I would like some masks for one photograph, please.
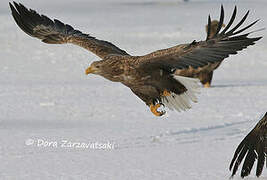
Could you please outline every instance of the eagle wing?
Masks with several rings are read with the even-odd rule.
[[[13,18],[14,18],[17,24],[24,32],[33,37],[41,39],[43,43],[56,44],[60,44],[71,43],[82,47],[92,52],[101,58],[103,58],[108,55],[112,54],[123,55],[128,55],[126,51],[122,50],[111,43],[106,41],[96,39],[96,38],[89,35],[90,34],[85,34],[80,31],[75,29],[71,25],[65,24],[60,21],[56,19],[54,21],[48,18],[47,16],[38,14],[36,11],[27,8],[21,4],[14,2],[14,6],[10,3],[9,3],[12,13]]]
[[[153,52],[147,55],[140,57],[138,63],[139,68],[141,68],[146,71],[158,69],[162,69],[171,73],[173,73],[177,70],[187,70],[188,72],[193,71],[200,71],[208,66],[212,66],[216,67],[222,60],[228,57],[232,54],[237,54],[237,52],[253,44],[262,37],[250,38],[247,36],[251,33],[240,34],[255,24],[258,20],[239,30],[238,29],[245,21],[249,13],[249,10],[238,24],[229,30],[234,21],[236,16],[237,8],[235,7],[233,14],[229,22],[225,28],[220,32],[223,24],[224,18],[224,10],[222,5],[220,19],[216,33],[210,37],[211,19],[209,15],[208,22],[208,28],[207,37],[205,41],[198,41],[200,42],[193,41],[192,43],[179,45],[174,47]]]
[[[256,175],[258,178],[261,174],[264,166],[264,162],[266,161],[267,147],[267,113],[266,113],[263,118],[259,121],[252,131],[246,136],[238,146],[234,154],[234,156],[231,162],[230,167],[231,171],[233,167],[232,176],[236,175],[237,170],[243,159],[245,159],[243,163],[241,174],[242,178],[249,175],[256,159],[258,160],[257,165],[256,171]]]

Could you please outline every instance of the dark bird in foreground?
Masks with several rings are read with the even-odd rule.
[[[157,109],[162,106],[166,106],[171,110],[175,110],[179,111],[191,108],[191,102],[197,102],[196,94],[199,90],[198,81],[197,79],[180,76],[173,74],[177,70],[188,72],[193,71],[210,66],[216,65],[231,54],[234,54],[261,39],[261,37],[249,38],[250,33],[240,34],[244,31],[254,25],[257,21],[241,29],[238,29],[245,21],[249,13],[249,10],[239,23],[231,29],[230,28],[233,23],[236,16],[237,8],[235,7],[233,14],[227,26],[221,31],[224,19],[224,10],[222,5],[220,18],[217,29],[215,34],[211,36],[211,18],[208,19],[208,29],[206,41],[194,41],[191,43],[178,45],[167,49],[159,50],[143,56],[133,56],[109,42],[97,39],[89,35],[76,30],[72,26],[63,23],[57,19],[53,20],[44,15],[40,15],[35,11],[27,8],[21,4],[14,3],[14,5],[9,3],[13,16],[17,24],[24,32],[33,37],[39,38],[44,42],[50,44],[59,44],[70,43],[81,46],[99,56],[102,60],[93,62],[86,70],[86,74],[95,74],[100,75],[109,80],[116,82],[120,82],[128,87],[143,101],[149,106],[152,113],[157,116],[162,116],[165,112]]]
[[[193,71],[188,71],[187,69],[181,70],[176,70],[175,75],[177,75],[189,77],[198,78],[203,85],[207,88],[211,86],[211,83],[213,75],[213,71],[218,68],[221,63],[222,62],[217,62],[219,63],[214,63],[214,64],[209,66],[205,66],[202,68],[198,68]],[[211,38],[216,34],[218,26],[219,26],[219,21],[217,20],[212,20],[210,24],[210,32],[209,37]],[[206,27],[206,33],[208,33],[209,26],[207,24]],[[222,24],[222,27],[225,27],[225,24]]]
[[[238,146],[234,154],[234,156],[231,162],[230,167],[230,172],[232,169],[232,177],[235,175],[241,162],[244,160],[241,172],[241,177],[244,178],[244,177],[249,175],[253,167],[255,161],[257,160],[256,176],[259,177],[261,174],[263,170],[265,161],[266,161],[266,166],[267,168],[267,163],[266,159],[267,155],[267,111],[263,118],[259,121],[252,131],[246,136]]]

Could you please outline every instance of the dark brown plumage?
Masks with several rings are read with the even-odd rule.
[[[241,172],[241,177],[244,178],[244,177],[249,175],[256,160],[257,158],[257,162],[256,175],[258,178],[261,174],[264,167],[265,160],[266,162],[266,166],[267,168],[267,163],[266,159],[267,153],[267,113],[266,113],[263,118],[259,121],[252,131],[246,136],[238,146],[234,154],[234,156],[231,162],[230,167],[231,171],[233,167],[232,176],[234,176],[235,175],[242,161],[244,160]]]
[[[199,78],[201,83],[207,88],[211,86],[211,83],[213,75],[213,71],[219,67],[221,63],[220,61],[219,63],[215,64],[204,70],[199,73],[196,78]],[[210,31],[210,35],[208,36],[213,37],[215,35],[219,24],[219,21],[215,20],[213,20],[212,22],[211,20]],[[206,31],[208,34],[208,25],[206,25]],[[223,24],[222,27],[225,27],[225,24]]]
[[[178,111],[187,109],[191,107],[191,101],[197,102],[196,94],[198,91],[198,82],[196,79],[179,76],[174,75],[175,70],[187,72],[198,70],[210,66],[217,66],[223,59],[228,57],[230,54],[234,54],[252,44],[258,40],[262,37],[250,38],[247,36],[251,33],[239,34],[253,25],[258,21],[256,21],[241,30],[235,31],[243,24],[248,14],[248,12],[244,17],[239,24],[230,30],[229,29],[235,19],[236,13],[236,7],[230,21],[224,30],[219,33],[222,27],[224,18],[224,10],[221,6],[221,17],[215,34],[211,36],[211,21],[209,17],[207,37],[205,41],[194,42],[187,44],[182,44],[167,49],[159,50],[143,56],[131,56],[125,51],[106,41],[99,40],[89,35],[76,30],[69,25],[63,23],[58,20],[53,21],[44,15],[40,15],[33,10],[29,10],[21,4],[14,3],[14,7],[10,2],[10,7],[14,18],[19,27],[25,32],[31,36],[41,39],[44,43],[57,44],[71,43],[85,48],[99,56],[102,60],[93,62],[90,67],[86,70],[86,74],[94,73],[112,81],[120,82],[130,88],[134,94],[135,94],[148,105],[153,113],[158,116],[164,115],[163,111],[159,112],[157,109],[162,105],[166,105],[169,109]]]
[[[210,64],[209,66],[205,66],[202,68],[198,68],[191,71],[186,70],[188,69],[182,70],[176,70],[175,74],[178,75],[189,77],[198,78],[203,85],[207,88],[210,87],[213,75],[213,71],[218,68],[221,63],[222,62],[217,62],[219,63]],[[210,31],[209,38],[211,38],[216,34],[218,26],[219,26],[219,21],[215,20],[212,20],[210,24]],[[206,31],[207,34],[208,32],[209,27],[207,24],[205,27]],[[225,27],[225,24],[223,24],[222,27]]]

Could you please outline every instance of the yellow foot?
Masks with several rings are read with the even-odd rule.
[[[157,111],[157,109],[162,105],[160,103],[155,105],[151,104],[150,107],[150,109],[153,114],[157,116],[161,116],[165,114],[165,111]]]
[[[164,97],[169,96],[172,94],[168,91],[166,90],[164,90],[162,94],[162,96],[166,96]]]
[[[210,88],[210,83],[208,82],[204,84],[205,89],[206,88]]]

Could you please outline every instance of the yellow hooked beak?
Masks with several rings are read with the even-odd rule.
[[[95,68],[94,70],[91,66],[87,68],[85,72],[86,75],[90,74],[95,72]]]

